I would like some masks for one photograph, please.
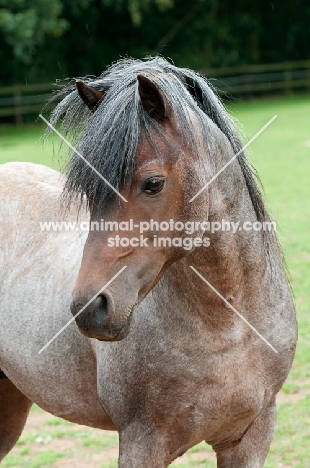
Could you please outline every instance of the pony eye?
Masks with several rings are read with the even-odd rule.
[[[163,189],[165,181],[164,179],[161,179],[153,177],[153,178],[148,179],[145,183],[142,189],[143,191],[149,195],[153,195],[158,193]]]

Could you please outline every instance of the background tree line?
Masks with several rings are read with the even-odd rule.
[[[221,67],[304,59],[310,58],[310,3],[303,0],[275,0],[271,1],[261,0],[191,0],[74,0],[0,0],[0,85],[8,85],[16,83],[33,83],[54,81],[55,79],[90,74],[99,75],[109,63],[127,55],[138,58],[159,53],[172,59],[176,65],[189,67],[198,70],[208,67]]]

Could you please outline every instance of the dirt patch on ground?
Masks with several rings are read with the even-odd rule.
[[[52,465],[54,466],[52,467],[63,468],[100,468],[108,464],[115,460],[115,467],[117,466],[118,454],[118,448],[106,450],[105,449],[104,453],[96,454],[92,454],[90,458],[86,460],[79,460],[78,457],[66,457],[66,459],[60,460]]]
[[[309,378],[302,380],[302,385],[296,389],[292,390],[288,393],[283,392],[282,390],[278,393],[276,401],[277,401],[277,404],[296,403],[303,400],[305,398],[309,395],[310,395],[310,378]]]

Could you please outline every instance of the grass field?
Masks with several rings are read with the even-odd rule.
[[[273,216],[277,220],[279,233],[286,257],[298,312],[299,330],[299,340],[293,368],[280,394],[278,404],[276,433],[265,466],[267,468],[310,467],[310,182],[310,97],[293,98],[231,104],[230,109],[245,127],[247,138],[251,138],[270,118],[277,114],[277,118],[271,125],[251,146],[250,159],[259,172],[264,186],[267,203]],[[48,466],[55,468],[75,467],[110,468],[117,466],[117,436],[113,434],[73,425],[45,413],[34,406],[28,425],[16,447],[6,458],[1,466],[36,468]],[[40,138],[44,128],[38,124],[19,128],[11,127],[0,127],[0,163],[11,161],[31,161],[59,168],[57,158],[53,159],[51,143],[46,144],[43,152]],[[183,468],[204,467],[215,468],[215,458],[206,444],[199,444],[173,464]]]

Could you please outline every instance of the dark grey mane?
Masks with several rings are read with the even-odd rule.
[[[187,109],[194,112],[208,138],[208,146],[212,145],[212,132],[208,132],[208,120],[205,115],[209,117],[227,137],[235,153],[241,150],[242,142],[235,122],[226,110],[207,80],[190,70],[176,67],[161,57],[145,60],[124,59],[117,62],[97,79],[84,81],[89,85],[99,90],[106,92],[106,96],[93,115],[79,97],[77,91],[70,88],[72,92],[64,98],[52,113],[51,121],[54,125],[62,119],[62,132],[68,137],[84,156],[116,189],[120,190],[125,182],[132,180],[136,152],[141,134],[152,140],[152,135],[160,131],[160,125],[145,112],[138,95],[137,74],[146,74],[158,87],[167,98],[178,123],[180,131],[185,141],[195,144],[195,135]],[[69,198],[77,194],[81,196],[86,193],[100,205],[115,194],[78,156],[72,153],[67,168],[68,177],[65,192]],[[260,191],[257,185],[255,172],[249,164],[245,154],[241,153],[238,159],[258,221],[269,220]]]

